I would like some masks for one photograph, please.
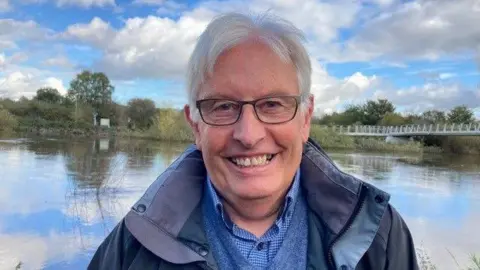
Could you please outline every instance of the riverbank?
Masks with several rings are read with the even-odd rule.
[[[467,136],[463,137],[430,137],[423,141],[412,141],[402,144],[395,144],[386,142],[384,137],[356,137],[343,135],[318,125],[313,124],[311,128],[310,136],[324,148],[334,150],[364,151],[371,152],[387,152],[394,153],[398,152],[417,153],[444,153],[476,155],[480,155],[480,137]],[[19,127],[14,131],[0,133],[0,137],[5,137],[5,133],[10,137],[26,137],[30,136],[51,137],[115,137],[131,139],[141,139],[171,142],[183,142],[190,143],[194,141],[194,137],[189,127],[186,122],[182,120],[173,121],[158,123],[145,130],[131,130],[126,127],[100,128],[36,128]]]

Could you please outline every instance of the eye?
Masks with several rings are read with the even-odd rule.
[[[280,98],[270,98],[262,101],[257,104],[258,108],[262,110],[268,111],[272,111],[281,109],[285,108],[287,104],[286,105],[285,101]]]
[[[214,103],[213,110],[219,112],[223,112],[227,111],[236,110],[238,106],[236,103],[229,101],[218,101]]]
[[[281,102],[272,100],[268,100],[270,101],[265,101],[263,104],[264,107],[267,108],[274,108],[281,107],[283,106]]]

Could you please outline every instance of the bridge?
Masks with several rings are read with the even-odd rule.
[[[325,126],[323,127],[345,135],[352,136],[366,136],[389,137],[401,137],[424,136],[480,136],[480,123],[474,124],[433,124],[393,126],[370,126],[364,125],[342,126],[333,126],[329,127]]]

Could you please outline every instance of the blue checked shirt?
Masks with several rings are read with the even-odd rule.
[[[259,238],[247,231],[239,227],[230,220],[228,216],[224,211],[223,205],[209,177],[207,177],[207,185],[208,195],[211,196],[217,214],[221,216],[224,223],[230,233],[231,237],[241,253],[251,264],[257,267],[263,268],[267,267],[269,263],[275,256],[279,250],[285,236],[292,217],[293,208],[299,193],[300,183],[300,171],[297,169],[293,183],[286,196],[285,203],[281,214],[272,226],[264,235]]]

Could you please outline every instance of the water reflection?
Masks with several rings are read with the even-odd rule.
[[[480,223],[480,171],[478,157],[472,156],[461,157],[432,155],[411,156],[407,155],[396,156],[373,154],[359,154],[331,153],[333,158],[344,170],[357,176],[387,191],[392,195],[391,202],[403,216],[412,231],[417,246],[423,245],[429,252],[438,269],[456,269],[457,267],[450,252],[463,264],[467,262],[470,253],[480,253],[480,243],[479,238],[474,236]]]
[[[105,139],[82,140],[9,139],[0,141],[0,269],[13,269],[20,261],[23,269],[84,269],[97,246],[124,215],[150,184],[184,149],[187,145],[135,140]],[[480,221],[480,169],[478,160],[425,155],[421,156],[351,153],[338,153],[330,153],[335,162],[346,171],[375,184],[392,194],[392,202],[406,219],[416,239],[430,249],[433,257],[444,266],[438,269],[449,269],[450,258],[445,248],[449,247],[461,262],[471,252],[480,253],[480,242],[471,237]]]
[[[94,250],[98,245],[149,185],[180,152],[184,145],[162,145],[149,146],[149,142],[116,140],[36,140],[8,140],[0,141],[0,165],[1,171],[0,208],[0,269],[12,269],[20,263],[23,269],[84,269]]]

